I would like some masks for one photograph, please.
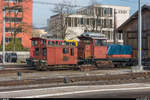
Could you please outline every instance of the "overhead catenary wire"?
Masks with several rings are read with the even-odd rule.
[[[76,8],[81,8],[84,7],[82,8],[87,7],[90,5],[81,5],[83,6],[79,5],[75,5],[62,3],[53,3],[49,2],[37,1],[33,1],[34,4],[47,5],[55,6],[59,5],[68,6]],[[118,1],[124,2],[129,4],[133,4],[134,3],[129,0],[128,1],[124,0],[120,0]]]
[[[38,1],[34,1],[32,2],[36,4],[49,5],[59,5],[60,4],[64,6],[77,7],[85,7],[87,6],[74,5],[62,3],[56,3],[44,2]]]

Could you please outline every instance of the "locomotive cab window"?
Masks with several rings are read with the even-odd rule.
[[[58,45],[58,41],[56,41],[56,45]]]
[[[55,43],[56,42],[52,41],[52,45],[55,45]]]
[[[35,56],[38,56],[39,54],[39,48],[35,48]]]
[[[42,45],[43,44],[46,44],[46,40],[41,40]]]
[[[62,42],[59,42],[59,45],[62,45]]]
[[[75,42],[72,42],[72,46],[75,46]]]
[[[64,45],[69,46],[69,42],[66,42],[65,40]]]
[[[38,44],[37,41],[38,40],[32,40],[32,46],[34,46]]]
[[[68,54],[69,52],[69,48],[63,48],[63,54]]]
[[[74,56],[74,49],[72,47],[70,50],[70,55],[73,56]]]
[[[69,42],[66,42],[66,45],[69,46]]]
[[[106,40],[102,39],[104,40],[95,40],[95,45],[98,46],[106,46]]]
[[[82,43],[89,44],[90,44],[90,40],[82,40]]]
[[[48,45],[51,45],[53,43],[50,41],[48,41]]]
[[[45,48],[43,48],[43,56],[46,56],[47,54],[47,49]]]

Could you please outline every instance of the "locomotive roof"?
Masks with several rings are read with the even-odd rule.
[[[106,35],[101,33],[88,32],[84,32],[86,33],[80,34],[82,35],[78,37],[80,40],[81,37],[95,39],[107,39]]]
[[[31,41],[33,39],[39,39],[52,40],[64,40],[62,39],[51,38],[47,38],[37,37],[33,37],[32,39],[31,37]]]

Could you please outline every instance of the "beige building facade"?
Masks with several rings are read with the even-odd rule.
[[[77,37],[78,36],[85,32],[92,31],[92,32],[101,33],[105,34],[107,36],[109,44],[114,42],[114,27],[118,27],[129,18],[130,8],[128,7],[121,6],[105,5],[95,4],[97,5],[87,6],[89,7],[79,9],[75,14],[72,14],[68,16],[63,18],[64,21],[65,19],[64,23],[66,26],[66,32],[67,34],[65,38],[68,39],[73,39],[78,40]],[[59,14],[57,15],[51,16],[49,23],[49,32],[53,34],[54,34],[59,37],[59,31],[55,31],[59,29],[56,28],[59,28],[59,24],[56,23],[61,23],[60,17]],[[115,38],[119,44],[122,44],[123,42],[122,34],[116,34],[116,38]]]

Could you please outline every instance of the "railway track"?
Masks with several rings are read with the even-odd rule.
[[[17,70],[26,69],[24,70],[29,69],[34,69],[34,67],[25,65],[0,65],[0,70]]]
[[[35,69],[36,68],[25,65],[0,65],[0,74],[16,73],[19,72],[30,73],[35,72]]]
[[[118,83],[135,82],[139,82],[150,81],[150,74],[149,72],[147,73],[132,73],[116,75],[108,75],[92,76],[88,76],[72,77],[68,77],[67,81],[63,78],[54,78],[56,77],[52,78],[38,79],[29,79],[21,80],[5,81],[3,82],[2,80],[0,83],[0,87],[3,86],[13,86],[30,85],[47,84],[54,84],[67,83],[76,84],[76,85],[81,83],[82,84],[97,84],[95,83],[102,84],[107,84]]]
[[[23,64],[25,65],[0,65],[0,74],[11,73],[22,72],[26,72],[24,73],[28,72],[26,73],[30,72],[28,73],[38,72],[35,67],[30,66]],[[84,69],[84,67],[80,69],[67,67],[57,67],[59,68],[55,67],[51,67],[49,71],[60,71],[67,70],[65,71],[70,70],[80,71],[78,70],[83,71],[89,71],[92,70],[90,71],[95,70],[109,70],[114,69],[118,70],[119,69],[123,69],[121,67],[119,68],[106,68],[108,67],[104,68],[101,68],[95,69],[95,67],[93,68],[90,67],[94,67],[92,66],[89,67],[91,68]]]

